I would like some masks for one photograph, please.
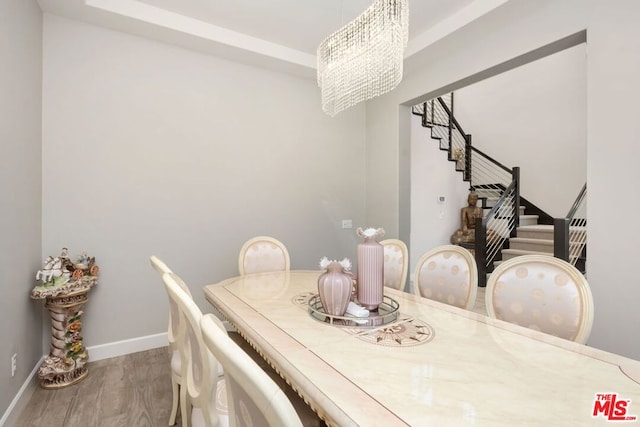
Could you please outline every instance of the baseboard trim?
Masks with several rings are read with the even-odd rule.
[[[99,345],[87,347],[89,355],[89,361],[96,361],[116,357],[166,346],[168,345],[168,337],[166,332],[158,334],[151,335]]]
[[[44,354],[32,370],[5,412],[0,420],[0,427],[6,425],[8,426],[15,425],[19,416],[29,401],[35,389],[38,385],[37,372],[45,357]]]

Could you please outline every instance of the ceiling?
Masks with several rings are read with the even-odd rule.
[[[308,76],[315,75],[315,54],[318,44],[327,36],[363,12],[374,0],[38,0],[42,11],[142,36],[231,59]],[[409,42],[404,58],[420,53],[425,47],[509,0],[409,0]]]
[[[373,0],[216,0],[140,0],[144,3],[204,21],[222,27],[308,53],[315,54],[316,48],[324,38],[361,13],[371,4]],[[410,0],[410,28],[413,35],[423,32],[440,21],[472,3],[475,0]]]

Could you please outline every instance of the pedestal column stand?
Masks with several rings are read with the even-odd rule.
[[[32,299],[45,299],[45,308],[49,310],[51,326],[51,341],[49,354],[39,368],[38,373],[41,387],[47,389],[56,389],[72,385],[84,379],[88,374],[87,364],[88,360],[88,354],[83,342],[82,329],[82,322],[83,308],[88,299],[87,295],[90,290],[97,282],[97,277],[85,277],[58,287],[52,287],[48,290],[46,286],[38,287],[32,291]]]

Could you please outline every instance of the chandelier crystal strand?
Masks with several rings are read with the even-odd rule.
[[[365,100],[387,93],[396,87],[402,79],[404,50],[408,40],[408,0],[377,0],[359,16],[326,38],[319,46],[317,52],[317,79],[321,92],[322,110],[332,117],[341,111]]]

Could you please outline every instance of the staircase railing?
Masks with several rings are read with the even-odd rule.
[[[454,101],[453,93],[436,98],[414,107],[413,112],[422,116],[422,122],[423,126],[431,128],[432,132],[432,137],[439,140],[439,147],[441,150],[448,151],[448,160],[456,162],[456,170],[463,172],[465,182],[470,180],[470,172],[467,168],[468,149],[471,145],[470,135],[468,135],[464,132],[452,113],[453,109]]]
[[[554,218],[554,256],[562,259],[576,265],[581,258],[586,245],[587,234],[586,223],[586,216],[587,186],[585,182],[583,187],[565,218]],[[579,266],[581,267],[584,272],[584,266]]]
[[[512,180],[488,214],[481,218],[476,218],[475,249],[475,257],[478,270],[478,286],[486,286],[486,274],[491,272],[493,263],[504,247],[510,237],[514,237],[519,223],[519,202],[520,172],[519,167],[514,167],[513,171]]]
[[[423,126],[431,128],[432,137],[439,140],[440,149],[448,152],[448,160],[456,162],[456,170],[463,172],[463,179],[470,183],[470,187],[474,189],[483,189],[482,194],[497,199],[512,180],[512,170],[476,148],[472,144],[471,135],[465,133],[462,127],[453,114],[454,102],[454,94],[450,93],[442,97],[438,97],[413,107],[413,113],[421,116]]]

